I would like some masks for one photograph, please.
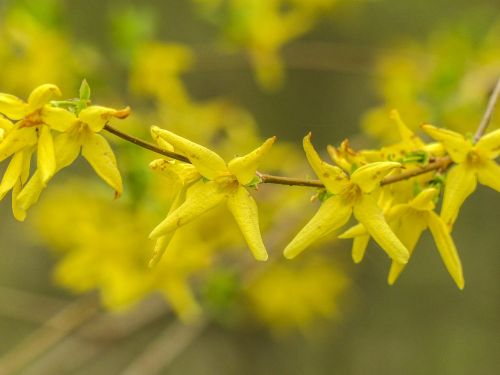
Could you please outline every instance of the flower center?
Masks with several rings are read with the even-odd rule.
[[[350,183],[346,185],[346,186],[340,194],[347,204],[352,205],[353,205],[360,199],[362,195],[362,191],[358,185],[353,183]]]

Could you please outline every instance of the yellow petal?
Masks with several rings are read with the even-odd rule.
[[[411,256],[422,233],[427,228],[426,215],[428,214],[421,214],[413,210],[407,210],[405,215],[403,215],[395,222],[391,223],[391,227],[396,235],[407,249],[410,255]],[[388,281],[389,285],[393,285],[405,267],[407,265],[394,261],[392,261],[388,277]]]
[[[486,154],[488,158],[492,159],[496,159],[500,154],[500,129],[498,129],[483,136],[482,136],[480,140],[476,143],[476,146],[481,152]]]
[[[422,191],[414,198],[410,201],[409,206],[416,210],[423,211],[430,211],[434,210],[435,206],[434,200],[439,192],[436,188],[429,188]]]
[[[489,187],[499,192],[500,192],[500,166],[493,160],[486,160],[477,170],[477,176],[480,183]]]
[[[153,170],[160,173],[166,177],[183,185],[188,185],[196,180],[201,177],[197,170],[193,165],[189,164],[166,159],[156,159],[149,164],[149,167]]]
[[[237,157],[231,160],[228,164],[228,168],[231,173],[235,176],[242,185],[247,185],[255,178],[258,165],[263,156],[268,152],[275,141],[277,137],[271,137],[266,140],[261,146],[249,153],[241,157]]]
[[[461,163],[465,161],[468,153],[472,148],[472,144],[464,138],[461,134],[445,129],[435,127],[431,125],[422,125],[422,130],[434,139],[442,143],[444,147],[449,154],[452,159],[455,163]]]
[[[356,264],[361,262],[364,257],[370,238],[370,235],[365,234],[356,237],[353,239],[352,250],[352,258],[354,262]]]
[[[367,231],[388,255],[394,260],[400,263],[407,263],[409,255],[408,251],[406,248],[396,236],[385,220],[382,210],[377,205],[371,196],[364,196],[354,205],[354,214],[357,220],[364,225]]]
[[[58,135],[57,135],[54,141],[54,146],[56,162],[56,172],[68,166],[73,163],[80,153],[81,143],[79,139],[76,135],[68,133],[63,133]]]
[[[37,142],[37,136],[35,128],[31,127],[28,128],[24,127],[20,127],[18,123],[5,137],[3,141],[0,144],[0,161],[4,160],[13,154],[23,149],[23,148],[35,145]]]
[[[459,164],[452,167],[448,173],[446,178],[443,202],[441,212],[441,216],[446,224],[451,229],[458,215],[459,209],[465,200],[475,189],[477,184],[475,170],[467,166],[467,164]]]
[[[150,268],[154,267],[161,259],[163,255],[166,251],[171,240],[175,233],[176,232],[171,232],[159,237],[156,241],[155,246],[150,260],[148,264]],[[169,214],[179,207],[184,201],[186,196],[186,188],[181,188],[173,201],[168,213]]]
[[[50,130],[47,126],[41,126],[39,132],[38,148],[37,159],[37,165],[43,184],[46,184],[53,175],[54,175],[56,168],[54,145],[52,137]]]
[[[44,84],[39,86],[32,91],[28,99],[28,103],[31,111],[42,108],[46,104],[55,97],[62,95],[58,87],[52,84]]]
[[[0,137],[0,142],[2,141],[4,137],[14,126],[12,122],[2,116],[0,116],[0,132],[1,130]]]
[[[97,132],[101,131],[105,124],[113,117],[121,119],[127,118],[131,111],[129,107],[126,107],[120,110],[116,110],[116,109],[98,106],[90,106],[80,111],[78,118],[84,123],[86,123],[93,132]]]
[[[366,228],[360,223],[357,224],[351,227],[339,235],[338,234],[338,238],[343,239],[355,238],[355,237],[367,234]]]
[[[15,96],[8,94],[0,93],[0,113],[4,115],[12,120],[19,120],[26,116],[29,112],[29,106],[23,101]]]
[[[42,121],[46,124],[52,129],[56,130],[60,132],[66,132],[77,120],[76,116],[71,112],[67,110],[62,108],[50,107],[45,107],[42,112]]]
[[[398,129],[399,134],[402,141],[403,142],[416,147],[419,148],[425,147],[423,141],[418,137],[415,134],[402,120],[398,111],[393,109],[390,113],[390,118],[396,122]]]
[[[227,171],[227,167],[225,161],[218,155],[214,152],[204,147],[166,130],[156,127],[152,127],[151,130],[153,132],[173,146],[175,150],[178,150],[186,156],[197,169],[201,175],[208,179],[213,179],[220,174]]]
[[[99,134],[89,133],[82,144],[82,155],[89,163],[100,177],[110,186],[115,190],[116,197],[119,197],[122,193],[123,189],[121,176],[119,171],[114,153],[106,139]]]
[[[24,212],[28,210],[31,206],[37,202],[39,198],[41,193],[45,187],[41,179],[40,172],[36,170],[31,178],[28,182],[16,196],[16,205]]]
[[[357,184],[364,193],[369,193],[379,187],[382,179],[392,170],[401,166],[401,164],[396,162],[373,162],[365,165],[357,169],[351,176],[351,182]]]
[[[151,131],[151,135],[154,141],[163,149],[167,151],[173,152],[175,151],[173,146],[165,140],[164,139],[160,137],[159,132],[156,131],[157,127],[153,126],[150,130]]]
[[[13,188],[12,195],[12,208],[13,216],[19,221],[24,221],[26,217],[26,212],[19,204],[17,200],[17,197],[22,187],[21,182],[19,179],[14,186]]]
[[[324,201],[318,211],[313,217],[301,230],[287,246],[284,251],[284,256],[289,259],[294,258],[308,247],[314,242],[338,229],[348,221],[353,209],[348,205],[344,204],[342,200],[335,197],[331,197]]]
[[[349,181],[345,173],[338,167],[329,164],[322,160],[319,156],[311,143],[311,132],[303,138],[303,146],[307,158],[312,168],[320,180],[324,183],[327,190],[332,193],[336,194],[340,193]]]
[[[240,185],[233,193],[229,195],[227,202],[227,206],[234,217],[246,241],[256,260],[265,261],[269,258],[260,232],[257,205],[255,201],[245,188]]]
[[[185,202],[171,213],[167,215],[166,219],[161,222],[150,234],[150,238],[155,239],[160,237],[188,223],[220,203],[227,197],[227,192],[221,191],[218,185],[213,181],[205,182],[200,180],[191,187],[189,188]]]
[[[0,184],[0,200],[2,200],[7,192],[13,188],[15,184],[19,181],[22,171],[23,165],[24,153],[18,152],[11,159]]]
[[[436,245],[443,261],[448,271],[459,288],[460,289],[464,289],[464,282],[462,266],[455,245],[443,220],[433,212],[429,212],[428,224]]]

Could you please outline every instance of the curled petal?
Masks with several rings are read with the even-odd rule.
[[[151,132],[151,135],[154,141],[162,148],[167,151],[173,152],[175,151],[173,146],[168,142],[161,137],[160,138],[159,131],[153,130],[158,128],[154,126],[150,128]]]
[[[357,220],[364,225],[368,232],[373,238],[392,259],[400,263],[407,263],[410,254],[406,248],[396,236],[385,220],[383,213],[371,196],[363,196],[356,204],[354,207],[354,214]]]
[[[246,241],[256,260],[265,261],[269,258],[260,232],[257,205],[252,197],[245,188],[240,185],[233,193],[229,195],[227,202],[228,207],[235,219]]]
[[[172,160],[164,159],[156,159],[149,164],[151,169],[160,173],[166,177],[183,185],[188,185],[201,177],[196,169],[193,165],[185,163],[180,163]]]
[[[353,240],[352,249],[352,258],[355,264],[356,263],[360,263],[364,257],[370,239],[370,235],[366,234],[355,237]]]
[[[483,136],[476,144],[477,149],[486,154],[488,158],[492,159],[496,159],[500,154],[500,129],[498,129]]]
[[[408,250],[411,256],[422,233],[427,228],[426,214],[421,214],[413,210],[407,210],[407,214],[401,217],[396,222],[392,223],[391,227],[396,235]],[[394,261],[392,261],[388,277],[388,281],[389,285],[393,285],[405,267],[407,265]]]
[[[480,168],[477,169],[477,176],[480,183],[489,187],[499,192],[500,192],[500,167],[495,161],[491,160],[487,160],[482,164]]]
[[[365,165],[357,169],[351,176],[351,182],[357,184],[361,189],[365,193],[369,193],[379,187],[382,179],[392,170],[401,166],[401,164],[396,162],[373,162]]]
[[[261,146],[249,153],[241,157],[237,157],[231,160],[228,164],[228,168],[231,173],[235,176],[242,185],[247,185],[255,178],[258,165],[263,156],[268,152],[275,141],[277,137],[271,137],[266,140]]]
[[[221,191],[218,185],[214,182],[204,182],[200,180],[189,189],[185,201],[174,211],[167,215],[166,219],[161,222],[150,234],[150,238],[156,239],[188,223],[220,203],[227,197],[227,192]]]
[[[50,128],[60,132],[64,132],[68,131],[71,126],[77,121],[76,115],[67,110],[62,108],[50,107],[45,107],[42,112],[42,119],[45,124],[47,124]]]
[[[435,206],[434,200],[439,192],[436,188],[429,188],[422,191],[411,201],[410,201],[409,205],[416,210],[423,211],[430,211],[434,210]]]
[[[0,184],[0,200],[2,200],[7,192],[13,188],[15,184],[19,181],[22,173],[23,165],[24,153],[20,152],[15,154],[10,161],[8,166],[3,176],[2,180]]]
[[[116,109],[98,106],[90,106],[80,111],[78,118],[84,123],[86,123],[93,132],[97,132],[101,131],[106,123],[113,117],[121,119],[127,118],[131,111],[129,107],[126,107],[120,110],[116,110]]]
[[[28,100],[28,104],[31,111],[42,108],[46,104],[55,97],[62,95],[58,87],[52,84],[44,84],[39,86],[33,90],[29,96]]]
[[[45,184],[51,179],[54,174],[56,170],[56,164],[54,146],[53,139],[50,130],[47,126],[41,126],[39,133],[38,146],[37,161],[37,165],[43,184]]]
[[[318,211],[313,217],[301,230],[287,246],[284,251],[284,256],[289,259],[294,258],[308,247],[314,242],[338,229],[348,221],[352,212],[352,208],[344,203],[342,200],[335,197],[331,197],[324,201]]]
[[[37,170],[28,182],[16,196],[16,205],[25,213],[31,206],[37,202],[41,194],[45,187],[42,181],[41,176],[39,171]],[[26,216],[26,214],[23,215]]]
[[[320,180],[324,183],[327,190],[332,193],[336,194],[340,193],[349,182],[347,175],[338,167],[329,164],[322,160],[319,156],[311,143],[311,132],[303,138],[303,146],[307,158],[312,168]]]
[[[28,104],[23,101],[15,96],[8,94],[0,93],[0,113],[4,115],[12,120],[19,120],[26,116],[29,112],[29,108]]]
[[[461,163],[465,161],[468,153],[472,148],[472,144],[464,138],[461,134],[445,129],[435,127],[427,124],[422,126],[422,130],[434,139],[442,143],[444,147],[449,154],[452,159],[456,163]]]
[[[3,141],[0,144],[0,161],[4,160],[13,154],[23,149],[23,148],[35,145],[37,142],[37,136],[35,128],[31,127],[20,127],[20,124],[17,124],[5,137]]]
[[[449,273],[459,288],[460,289],[464,289],[464,280],[461,262],[454,243],[445,224],[441,218],[433,212],[429,212],[428,224],[436,245],[443,261]]]
[[[441,212],[441,216],[446,224],[451,229],[458,215],[459,210],[465,199],[476,189],[477,181],[475,170],[467,166],[467,164],[459,164],[452,167],[448,173],[446,178],[443,202]]]
[[[93,133],[89,133],[84,140],[82,147],[82,155],[89,163],[100,177],[110,186],[115,190],[116,198],[121,195],[123,190],[121,177],[113,151],[105,138],[98,134]]]
[[[209,179],[213,179],[222,173],[227,172],[227,167],[225,161],[218,155],[214,152],[204,147],[177,135],[169,131],[152,126],[151,131],[172,145],[173,145],[174,149],[179,151],[186,156],[197,169],[201,175]]]

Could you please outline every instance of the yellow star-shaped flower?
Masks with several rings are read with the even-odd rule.
[[[175,151],[187,157],[202,177],[188,188],[184,202],[171,212],[167,216],[150,234],[150,238],[157,239],[188,223],[212,208],[225,201],[229,210],[233,215],[250,249],[257,260],[267,260],[268,255],[260,234],[257,205],[247,190],[246,186],[251,185],[255,180],[258,163],[267,152],[275,141],[275,137],[269,138],[258,148],[244,156],[235,158],[227,163],[215,152],[166,130],[153,126],[152,132],[174,147]]]
[[[438,190],[433,188],[429,188],[422,191],[408,203],[400,204],[391,207],[386,214],[386,218],[394,232],[406,247],[409,251],[411,255],[423,231],[428,228],[433,236],[436,246],[449,273],[457,285],[460,289],[464,289],[464,280],[461,262],[454,243],[442,218],[434,212],[435,206],[434,200],[438,194]],[[361,225],[356,225],[338,237],[341,238],[354,238],[354,240],[368,236],[366,229]],[[390,285],[394,284],[396,280],[406,265],[393,261],[389,272],[388,281]]]
[[[448,173],[446,178],[443,202],[441,216],[450,229],[450,231],[458,215],[459,210],[464,201],[475,189],[478,181],[482,184],[490,187],[495,190],[500,192],[500,166],[494,161],[500,154],[500,129],[487,134],[475,143],[458,133],[445,129],[439,128],[429,125],[423,125],[422,129],[430,136],[441,143],[455,164]]]
[[[292,258],[299,254],[315,241],[339,228],[347,222],[352,214],[362,223],[373,238],[388,254],[392,259],[400,263],[406,263],[409,256],[408,250],[394,234],[385,220],[382,210],[378,206],[372,194],[379,186],[381,179],[400,164],[395,162],[378,162],[367,164],[354,171],[350,177],[340,168],[322,161],[310,142],[311,133],[304,138],[303,145],[308,161],[317,175],[324,184],[327,192],[332,195],[324,201],[316,214],[285,248],[284,253],[285,257]]]

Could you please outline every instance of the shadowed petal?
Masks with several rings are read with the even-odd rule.
[[[56,162],[55,157],[54,144],[52,136],[50,129],[46,126],[41,126],[39,133],[38,145],[37,160],[37,165],[43,184],[45,184],[51,179],[55,172],[56,168]]]
[[[353,240],[352,249],[352,258],[354,262],[355,263],[360,263],[364,257],[368,244],[370,240],[370,235],[366,234],[355,237]]]
[[[481,138],[476,144],[477,149],[486,154],[488,158],[492,159],[496,159],[500,154],[500,129],[491,132],[481,137]]]
[[[448,173],[446,178],[443,202],[441,212],[441,216],[446,224],[451,229],[458,215],[461,206],[465,200],[475,189],[477,184],[475,172],[464,164],[459,164],[452,167]]]
[[[477,176],[480,183],[489,187],[499,192],[500,192],[500,166],[493,160],[486,160],[482,166],[477,169]]]
[[[247,185],[253,180],[256,175],[257,168],[260,161],[264,155],[268,152],[275,141],[277,137],[271,137],[266,140],[261,146],[249,153],[241,157],[237,157],[231,160],[228,164],[228,168],[231,173],[235,176],[242,185]]]
[[[352,173],[351,178],[351,182],[357,184],[361,189],[365,193],[369,193],[379,187],[382,179],[392,170],[401,166],[401,164],[396,162],[376,162],[367,164],[357,169]]]
[[[8,166],[3,176],[2,180],[0,184],[0,200],[2,200],[7,192],[13,188],[16,183],[20,178],[22,171],[23,165],[24,153],[20,152],[15,154],[10,161]]]
[[[227,202],[228,208],[233,215],[246,241],[256,260],[264,261],[268,259],[268,255],[264,244],[262,240],[259,224],[257,204],[253,198],[244,187],[238,186],[235,192],[229,195]]]
[[[37,143],[37,139],[36,130],[33,128],[20,127],[19,123],[8,133],[0,144],[0,161],[4,160],[13,154],[17,152],[26,147],[32,146]]]
[[[168,233],[188,223],[220,203],[227,197],[227,192],[220,191],[219,186],[214,182],[207,182],[199,181],[188,189],[186,199],[183,204],[171,213],[167,215],[166,219],[161,222],[150,234],[150,238],[155,239]]]
[[[84,140],[82,147],[82,155],[89,163],[100,177],[110,186],[114,189],[117,197],[119,197],[123,191],[121,175],[117,167],[116,159],[112,150],[105,138],[98,134],[93,133],[89,133]]]
[[[354,207],[354,214],[357,220],[364,225],[368,232],[387,254],[394,260],[400,263],[407,263],[409,255],[408,251],[394,233],[385,220],[382,210],[377,205],[371,196],[363,196]]]
[[[355,238],[355,237],[367,234],[366,228],[360,223],[357,224],[351,227],[339,235],[338,234],[338,238],[343,239]]]
[[[410,201],[409,205],[416,210],[423,211],[429,211],[434,210],[435,206],[434,200],[439,192],[436,188],[428,188],[420,192],[415,198]]]
[[[166,177],[183,185],[187,185],[193,182],[197,179],[201,177],[196,168],[196,167],[191,164],[179,162],[173,160],[163,159],[156,159],[149,164],[150,168]]]
[[[218,175],[227,171],[227,167],[225,161],[218,155],[214,152],[204,147],[189,140],[179,136],[169,131],[152,126],[151,131],[172,145],[177,151],[177,149],[188,158],[191,162],[198,170],[201,175],[209,179],[213,179]]]
[[[335,197],[331,197],[324,201],[317,212],[313,217],[301,230],[287,246],[284,251],[284,256],[289,259],[293,258],[302,252],[314,242],[331,233],[346,223],[349,219],[352,212],[352,208],[344,203],[342,200]]]
[[[464,282],[462,266],[454,243],[443,220],[438,215],[431,211],[429,214],[428,224],[436,245],[443,261],[448,271],[459,288],[460,289],[464,289]]]
[[[449,154],[452,159],[455,163],[461,163],[465,161],[468,153],[472,148],[472,144],[468,141],[460,134],[446,129],[438,128],[434,126],[425,124],[427,125],[422,125],[422,130],[434,139],[442,143],[444,147]]]

